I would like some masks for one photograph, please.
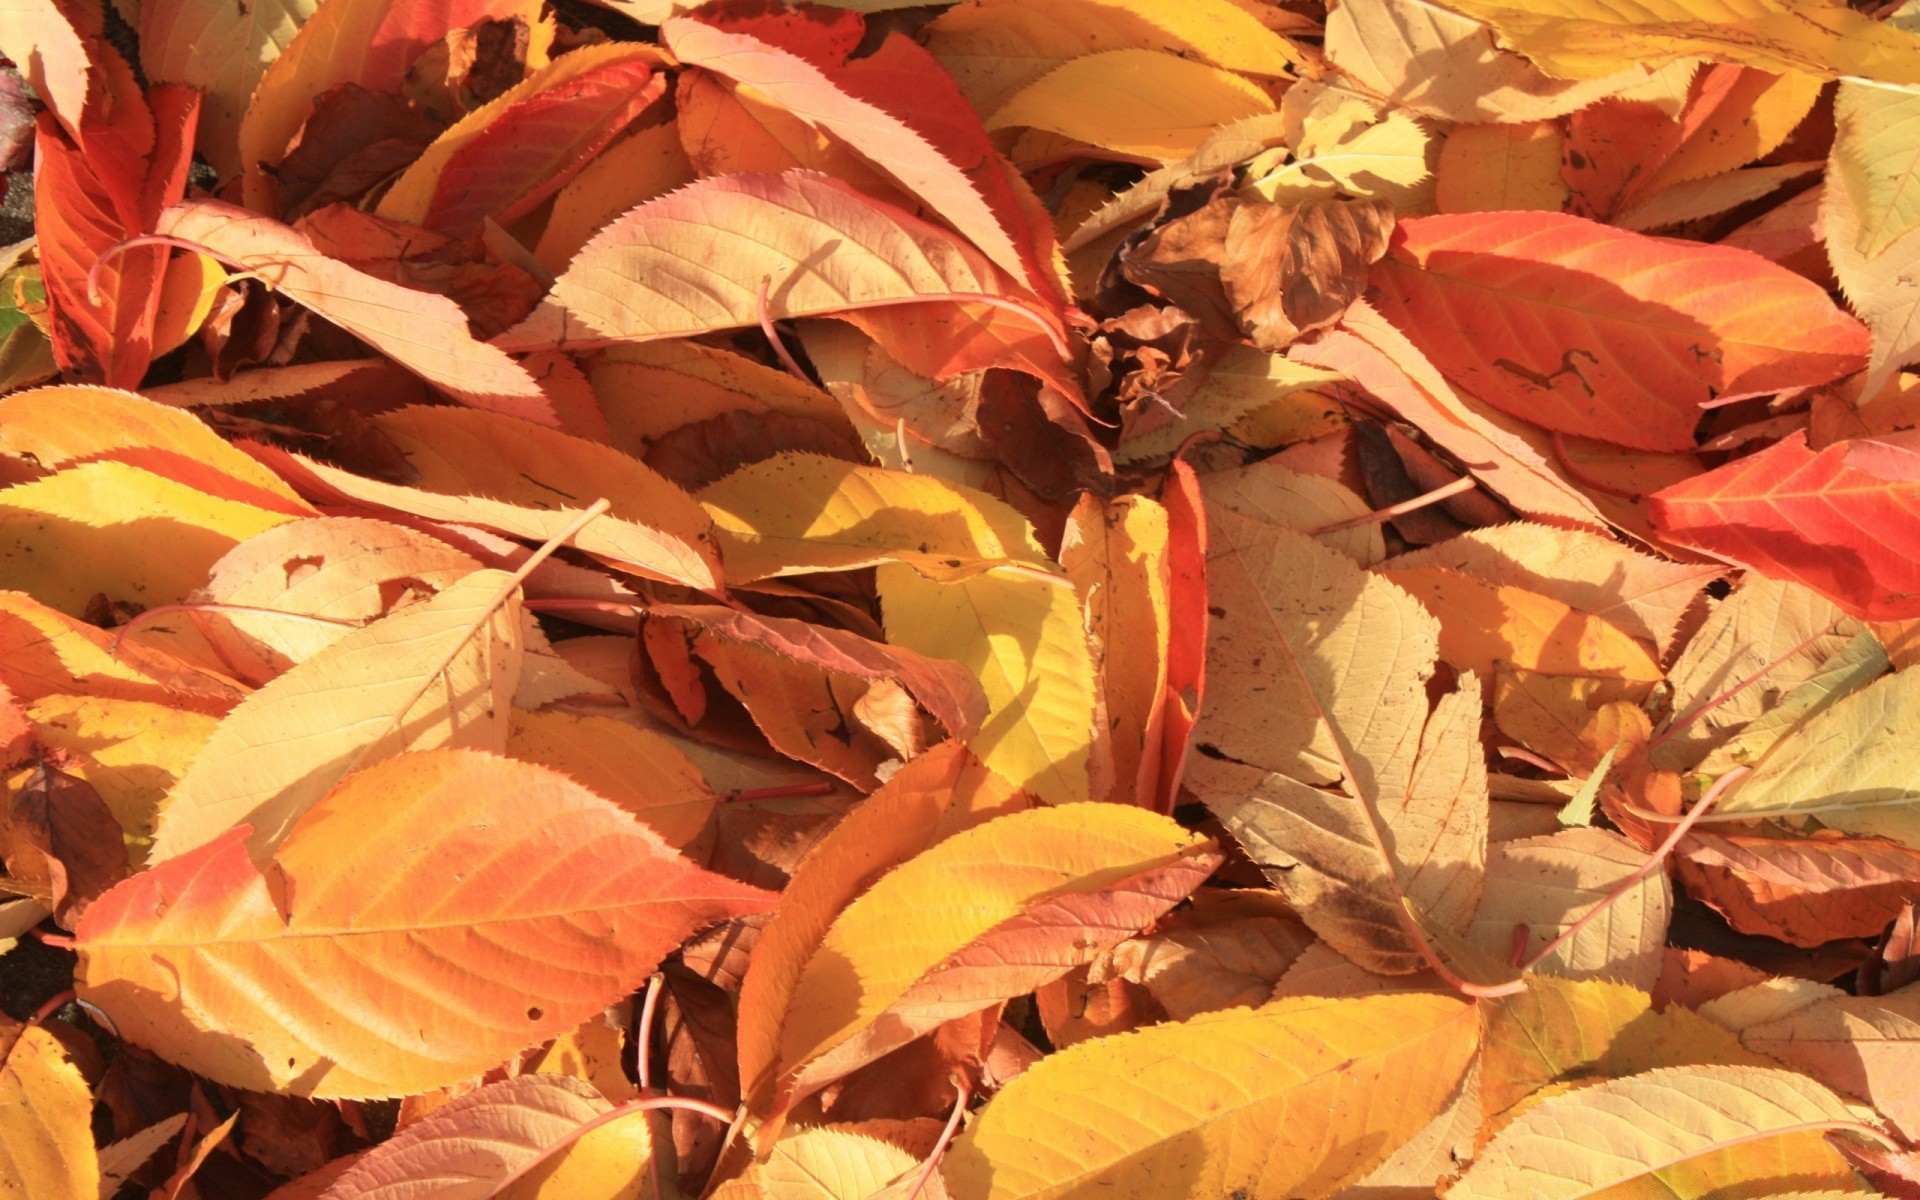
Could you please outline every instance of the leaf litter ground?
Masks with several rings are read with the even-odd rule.
[[[0,23],[0,161],[34,236],[0,250],[0,1008],[0,1194],[48,1200],[536,1200],[1212,1200],[1920,1195],[1920,440],[1920,5],[1668,0],[1627,13],[1585,0],[974,0],[937,4],[292,0],[247,14],[207,0],[15,0]]]

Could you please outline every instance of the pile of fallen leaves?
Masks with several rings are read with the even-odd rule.
[[[50,1200],[1197,1200],[1920,1195],[1920,374],[1920,148],[1920,0],[1889,10],[1801,0],[961,0],[957,4],[477,0],[5,0],[0,9],[0,161],[33,200],[35,236],[0,251],[0,1007],[0,1196]]]

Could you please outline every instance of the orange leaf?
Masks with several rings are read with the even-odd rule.
[[[395,758],[349,778],[307,813],[263,871],[246,855],[244,828],[130,879],[95,901],[77,931],[80,987],[125,1036],[200,1074],[241,1087],[334,1098],[411,1094],[472,1077],[529,1046],[570,1030],[643,982],[665,954],[705,924],[772,907],[772,896],[695,868],[629,815],[555,771],[474,751],[443,750]]]
[[[1691,451],[1703,401],[1825,383],[1862,367],[1870,344],[1866,329],[1805,279],[1741,251],[1627,232],[1562,214],[1498,212],[1416,218],[1400,223],[1387,257],[1373,267],[1380,308],[1457,385],[1504,412],[1546,428],[1644,450]]]

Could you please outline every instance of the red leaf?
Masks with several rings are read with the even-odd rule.
[[[49,113],[40,116],[36,145],[36,233],[52,322],[51,333],[56,362],[71,379],[133,390],[139,386],[152,356],[154,327],[169,250],[141,247],[115,254],[99,266],[94,296],[89,294],[89,276],[98,261],[118,243],[153,230],[163,210],[183,195],[199,108],[199,93],[181,86],[159,86],[143,99],[125,65],[110,51],[103,51],[98,76],[121,83],[108,103],[104,90],[97,92],[83,122],[78,145]]]
[[[1869,332],[1807,280],[1746,252],[1692,242],[1646,236],[1566,215],[1542,212],[1494,212],[1425,217],[1401,222],[1387,256],[1372,269],[1377,305],[1453,383],[1497,408],[1549,429],[1645,450],[1692,451],[1702,403],[1719,397],[1761,394],[1830,381],[1865,366]]]
[[[1651,498],[1649,512],[1655,528],[1667,539],[1771,576],[1804,584],[1864,619],[1891,620],[1920,616],[1920,478],[1884,479],[1853,466],[1848,452],[1870,443],[1837,443],[1815,454],[1800,432],[1767,449],[1661,491]]]

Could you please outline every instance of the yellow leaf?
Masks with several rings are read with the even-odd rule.
[[[1456,126],[1448,136],[1440,152],[1435,185],[1435,202],[1441,213],[1517,210],[1562,211],[1570,193],[1561,172],[1562,136],[1557,124],[1543,121],[1521,124]]]
[[[512,758],[547,766],[570,777],[639,818],[675,848],[684,847],[704,829],[718,799],[697,766],[669,740],[656,733],[613,718],[556,712],[531,713],[514,711],[505,751]]]
[[[629,210],[586,244],[538,307],[522,322],[489,344],[514,352],[693,336],[724,329],[756,327],[763,313],[776,320],[842,312],[851,309],[988,294],[1001,304],[960,310],[1029,337],[1040,331],[1062,346],[1056,322],[1027,298],[1022,287],[955,234],[863,195],[836,178],[798,168],[775,175],[750,173],[707,178]]]
[[[1703,587],[1725,572],[1718,565],[1667,562],[1615,540],[1589,531],[1522,522],[1471,530],[1446,542],[1394,557],[1391,567],[1445,567],[1497,586],[1512,585],[1560,600],[1573,608],[1599,616],[1635,638],[1655,643],[1663,654],[1672,648],[1683,617],[1695,604]]]
[[[1906,670],[1885,677],[1832,703],[1775,745],[1762,758],[1757,768],[1722,798],[1718,812],[1730,818],[1816,816],[1823,824],[1863,835],[1888,837],[1920,847],[1920,742],[1911,735],[1910,715],[1920,703],[1920,671]]]
[[[129,392],[94,386],[49,386],[17,392],[0,399],[0,454],[23,457],[48,470],[96,459],[114,459],[166,473],[196,466],[206,468],[260,491],[300,511],[312,511],[291,487],[246,454],[232,447],[197,417]]]
[[[1467,932],[1467,939],[1495,960],[1506,961],[1514,952],[1516,927],[1525,926],[1529,934],[1525,952],[1531,957],[1604,900],[1644,863],[1645,852],[1621,835],[1593,827],[1575,827],[1552,835],[1497,843],[1488,852],[1485,889],[1480,908]],[[1539,964],[1540,971],[1575,979],[1610,978],[1650,992],[1659,977],[1671,906],[1671,887],[1664,872],[1655,872],[1631,887],[1603,913]]]
[[[1171,164],[1192,154],[1218,126],[1274,109],[1266,93],[1240,76],[1171,54],[1151,50],[1129,49],[1107,51],[1072,59],[1017,92],[987,118],[988,130],[1028,127],[1052,132],[1138,160]]]
[[[1201,480],[1209,507],[1225,507],[1267,523],[1308,534],[1321,526],[1341,524],[1371,511],[1366,501],[1344,483],[1324,475],[1288,469],[1272,458],[1245,466],[1207,473]],[[1386,556],[1384,539],[1378,522],[1367,522],[1315,536],[1317,541],[1367,567],[1378,563]]]
[[[1792,183],[1817,174],[1823,165],[1815,161],[1768,166],[1758,166],[1674,184],[1633,203],[1616,214],[1611,223],[1621,228],[1646,232],[1713,216],[1768,195]]]
[[[800,1130],[777,1141],[763,1162],[754,1164],[744,1175],[725,1183],[714,1192],[711,1200],[870,1200],[892,1180],[921,1164],[909,1151],[874,1137],[829,1126]]]
[[[1672,154],[1645,183],[1636,184],[1635,193],[1645,198],[1675,185],[1726,173],[1768,155],[1785,142],[1805,118],[1825,87],[1825,80],[1798,71],[1773,76],[1759,71],[1742,71],[1702,120],[1692,124]]]
[[[1636,64],[1599,80],[1576,82],[1551,78],[1517,55],[1498,50],[1487,27],[1424,0],[1345,0],[1328,12],[1325,42],[1327,57],[1341,71],[1369,90],[1426,117],[1465,123],[1537,122],[1564,115],[1647,80],[1648,72]]]
[[[1915,1070],[1920,1055],[1920,992],[1903,989],[1882,996],[1841,996],[1822,1000],[1773,1022],[1746,1029],[1741,1035],[1743,1045],[1803,1070],[1840,1091],[1872,1103],[1905,1137],[1920,1132],[1920,1073]]]
[[[1876,258],[1893,243],[1920,226],[1920,96],[1843,81],[1835,97],[1836,133],[1831,157],[1832,173],[1844,189],[1859,220],[1853,246],[1868,259]],[[1891,15],[1888,24],[1910,32],[1920,30],[1920,7],[1910,1]]]
[[[1086,640],[1084,617],[1074,589],[1063,575],[1056,583],[1029,576],[994,572],[950,582],[932,581],[907,565],[885,564],[876,573],[888,642],[930,657],[953,659],[975,674],[988,700],[988,718],[966,744],[995,773],[1055,804],[1088,799],[1096,699],[1093,667]]]
[[[1312,125],[1289,161],[1279,162],[1280,154],[1271,151],[1250,163],[1247,193],[1275,202],[1291,203],[1343,194],[1390,199],[1398,209],[1415,209],[1431,202],[1429,136],[1417,121],[1400,111],[1392,111],[1375,123],[1357,125],[1339,135],[1315,139]]]
[[[1829,601],[1806,588],[1748,572],[1737,591],[1717,604],[1669,671],[1674,718],[1698,717],[1667,735],[1651,755],[1655,767],[1679,770],[1694,764],[1769,707],[1768,693],[1786,693],[1816,674],[1860,629],[1860,625]],[[1769,688],[1736,688],[1739,683],[1764,671]]]
[[[1228,346],[1202,368],[1194,389],[1177,388],[1168,398],[1182,411],[1178,419],[1138,436],[1125,439],[1115,451],[1116,461],[1131,463],[1170,454],[1195,432],[1205,429],[1233,430],[1237,437],[1249,432],[1256,422],[1271,418],[1276,423],[1296,414],[1304,429],[1296,441],[1331,429],[1323,416],[1335,407],[1309,390],[1335,382],[1336,375],[1246,346]]]
[[[209,567],[237,543],[293,518],[288,514],[210,495],[140,468],[113,461],[94,461],[71,467],[46,478],[0,491],[0,570],[9,584],[62,611],[83,616],[93,595],[144,608],[178,602],[205,580]]]
[[[985,767],[956,742],[946,742],[914,758],[840,822],[799,865],[756,945],[740,993],[738,1046],[743,1091],[751,1111],[764,1115],[772,1111],[784,1022],[805,965],[819,952],[822,939],[839,913],[886,872],[948,837],[992,818],[1029,807],[1031,799]]]
[[[1105,795],[1088,797],[1153,807],[1153,789],[1159,775],[1170,619],[1169,610],[1168,519],[1165,507],[1145,496],[1126,496],[1104,505],[1092,497],[1083,497],[1071,516],[1061,547],[1063,566],[1080,596],[1095,657],[1098,691],[1106,710],[1111,749],[1110,788]]]
[[[927,47],[947,67],[977,112],[992,113],[1017,91],[1066,61],[1090,54],[1127,49],[1161,51],[1230,71],[1273,77],[1286,75],[1300,54],[1283,38],[1264,28],[1250,12],[1228,0],[1202,0],[1174,5],[1147,0],[970,0],[946,10],[927,30]]]
[[[730,580],[742,583],[778,576],[901,562],[934,579],[963,579],[1000,564],[1018,563],[1053,569],[1022,516],[1003,502],[979,492],[929,477],[859,465],[811,453],[785,453],[743,468],[706,487],[698,496],[713,518]]]
[[[50,695],[26,705],[27,717],[34,723],[36,736],[47,745],[77,756],[62,768],[93,786],[131,840],[142,841],[152,836],[159,803],[185,773],[218,724],[214,717],[158,703],[98,696]]]
[[[146,700],[199,711],[225,712],[241,697],[241,690],[225,679],[203,674],[188,665],[129,640],[115,648],[112,634],[42,604],[20,592],[0,591],[0,682],[21,702],[59,693]]]
[[[1421,969],[1430,952],[1407,907],[1449,930],[1463,927],[1479,895],[1488,811],[1484,758],[1474,735],[1482,702],[1478,678],[1470,673],[1430,711],[1426,681],[1433,671],[1439,633],[1432,618],[1405,592],[1309,537],[1271,522],[1231,493],[1209,508],[1209,695],[1194,736],[1186,778],[1324,940],[1368,970],[1397,975]]]
[[[1831,183],[1825,189],[1821,210],[1829,256],[1835,274],[1853,309],[1874,332],[1868,373],[1861,385],[1861,396],[1875,396],[1893,377],[1897,369],[1920,358],[1920,286],[1911,267],[1920,252],[1920,230],[1909,230],[1872,258],[1858,250],[1858,244],[1869,234],[1848,188]],[[1911,185],[1920,192],[1920,179]]]
[[[254,826],[248,845],[262,851],[277,844],[297,819],[347,773],[408,751],[451,745],[501,750],[522,655],[518,593],[499,600],[511,577],[504,571],[477,571],[432,598],[358,629],[250,695],[223,720],[162,807],[151,856],[156,863],[204,845],[244,821]]]
[[[35,1025],[22,1029],[0,1068],[0,1195],[27,1200],[97,1200],[101,1188],[100,1173],[91,1130],[93,1098],[83,1076],[55,1037]]]
[[[1615,982],[1600,980],[1569,980],[1540,975],[1530,981],[1527,991],[1495,1001],[1489,1008],[1481,1061],[1481,1091],[1488,1114],[1496,1116],[1541,1088],[1599,1063],[1625,1029],[1652,1014],[1649,994]]]
[[[480,567],[477,560],[436,537],[387,522],[355,517],[321,517],[280,525],[235,547],[211,568],[204,596],[219,604],[291,614],[287,617],[236,611],[196,614],[196,626],[220,651],[223,661],[252,680],[263,681],[322,651],[361,624],[448,587]]]
[[[276,460],[289,472],[355,503],[445,522],[471,524],[537,542],[559,535],[601,492],[576,506],[559,504],[567,496],[524,478],[498,479],[507,463],[539,458],[535,448],[565,446],[560,461],[577,470],[556,480],[559,487],[588,491],[578,481],[616,483],[619,498],[630,513],[638,497],[664,498],[659,528],[645,515],[635,521],[607,515],[587,523],[568,543],[634,575],[705,589],[718,583],[707,529],[669,528],[671,522],[703,519],[686,511],[686,495],[640,464],[608,448],[502,416],[463,409],[445,408],[432,411],[452,416],[435,418],[421,425],[447,429],[450,441],[459,435],[463,416],[478,416],[479,442],[490,445],[511,444],[513,434],[521,435],[521,445],[495,461],[476,462],[475,481],[495,480],[531,503],[519,503],[482,496],[440,493],[359,476],[324,463],[285,453]],[[457,489],[465,467],[442,462],[426,464],[434,475]],[[554,459],[532,462],[534,479],[555,476]],[[395,424],[399,436],[407,436],[405,424]],[[488,429],[491,420],[509,423]]]
[[[1019,811],[956,834],[889,872],[838,914],[794,986],[781,1035],[781,1072],[801,1096],[939,1026],[1050,982],[1144,926],[1182,900],[1219,862],[1211,841],[1191,834],[1166,817],[1128,806],[1083,803]]]
[[[417,488],[447,496],[478,497],[532,510],[579,511],[602,497],[612,502],[607,517],[587,525],[571,543],[590,553],[602,552],[596,538],[610,537],[609,528],[618,528],[626,546],[618,560],[664,580],[711,588],[719,579],[708,519],[691,496],[641,462],[602,445],[496,413],[467,408],[419,406],[378,415],[373,422],[409,461]]]
[[[1814,1081],[1788,1071],[1739,1066],[1693,1066],[1663,1069],[1561,1093],[1534,1105],[1499,1133],[1444,1196],[1446,1200],[1567,1200],[1596,1196],[1659,1195],[1688,1200],[1727,1195],[1735,1185],[1745,1184],[1757,1195],[1782,1195],[1821,1187],[1870,1193],[1822,1138],[1819,1128],[1853,1124],[1854,1117],[1840,1099]]]
[[[1689,57],[1738,63],[1775,73],[1799,71],[1818,76],[1857,78],[1910,90],[1920,86],[1920,37],[1826,0],[1633,0],[1615,5],[1589,0],[1451,0],[1447,7],[1492,25],[1504,45],[1525,55],[1550,74],[1569,79],[1592,79],[1636,64],[1655,67]]]
[[[190,254],[170,260],[162,284],[153,337],[153,352],[156,357],[178,348],[199,331],[228,282],[225,268],[213,258],[199,254]]]
[[[772,411],[834,425],[844,421],[838,404],[819,388],[739,354],[688,341],[666,341],[617,345],[592,357],[586,372],[613,434],[612,444],[628,454],[643,455],[652,441],[683,426],[735,411],[756,412]],[[847,328],[837,322],[827,322],[832,328]]]
[[[319,0],[262,0],[238,10],[216,0],[143,0],[139,25],[140,62],[151,82],[188,84],[203,92],[198,136],[195,145],[226,179],[236,173],[241,163],[235,145],[243,113],[261,77],[319,6]]]
[[[396,1135],[358,1156],[324,1192],[334,1200],[373,1200],[396,1191],[423,1188],[446,1197],[488,1197],[508,1173],[526,1166],[582,1125],[612,1110],[608,1100],[587,1083],[543,1071],[501,1080],[459,1096],[406,1125]],[[497,1192],[501,1200],[661,1200],[649,1185],[650,1140],[646,1113],[631,1113],[591,1131],[561,1151],[550,1154],[511,1187]]]
[[[604,1096],[615,1103],[624,1103],[637,1097],[637,1088],[627,1077],[622,1066],[627,1044],[623,1028],[613,1023],[614,1014],[623,1013],[629,1018],[633,1015],[622,1004],[610,1012],[590,1018],[577,1028],[556,1038],[549,1046],[529,1059],[525,1069],[529,1072],[566,1075],[590,1083]]]
[[[1404,994],[1340,1000],[1288,999],[1083,1042],[1043,1059],[1001,1091],[951,1148],[942,1168],[955,1200],[1059,1200],[1097,1195],[1107,1200],[1242,1196],[1249,1200],[1328,1196],[1372,1169],[1440,1112],[1465,1071],[1477,1043],[1477,1011],[1456,997]]]

